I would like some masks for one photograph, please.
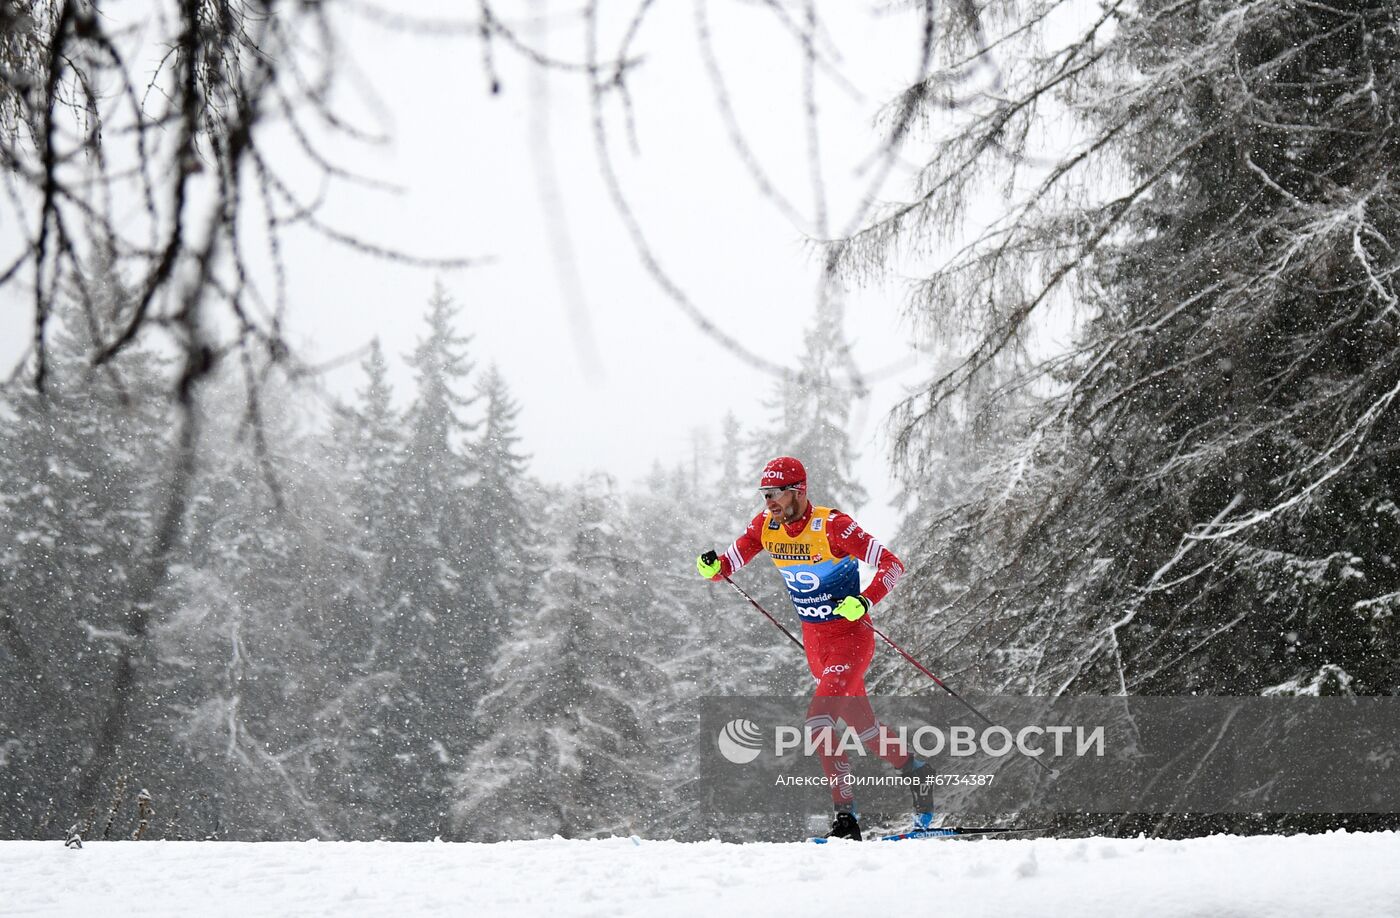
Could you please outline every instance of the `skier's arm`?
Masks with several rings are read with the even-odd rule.
[[[869,605],[873,605],[881,601],[893,588],[904,573],[903,564],[894,554],[861,528],[852,518],[836,510],[828,520],[828,541],[835,550],[849,556],[853,556],[875,568],[874,578],[860,595]]]
[[[719,556],[720,570],[709,579],[719,580],[730,576],[749,562],[763,549],[761,535],[765,513],[760,511],[754,518],[743,533]]]

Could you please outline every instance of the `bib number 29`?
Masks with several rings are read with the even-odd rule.
[[[783,576],[790,591],[795,592],[811,592],[819,588],[821,583],[820,579],[816,574],[809,571],[782,571]]]

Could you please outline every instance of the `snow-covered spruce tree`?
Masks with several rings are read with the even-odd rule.
[[[704,506],[715,509],[716,522],[730,526],[732,520],[741,520],[746,512],[751,513],[758,506],[755,495],[762,467],[772,456],[766,456],[758,460],[753,460],[746,445],[745,431],[735,415],[728,411],[721,422],[719,453],[716,459],[717,475],[708,484],[714,490],[702,498]]]
[[[402,529],[399,489],[404,460],[403,416],[394,407],[386,360],[376,338],[362,366],[366,378],[355,405],[346,407],[335,422],[329,458],[343,479],[342,505],[345,511],[340,559],[344,565],[336,592],[337,601],[344,606],[339,614],[341,632],[333,658],[345,671],[368,675],[380,669],[379,660],[384,650],[387,610],[396,603],[387,583],[398,534]]]
[[[656,700],[666,689],[666,679],[641,655],[638,622],[653,611],[655,595],[638,577],[643,568],[627,535],[619,531],[621,519],[611,481],[599,476],[581,483],[572,493],[554,493],[548,523],[553,536],[538,608],[522,614],[502,647],[474,715],[485,737],[472,751],[458,774],[454,819],[458,836],[475,841],[550,836],[580,837],[649,830],[667,777],[657,754]]]
[[[850,438],[851,394],[849,388],[835,384],[840,356],[831,350],[834,323],[840,322],[841,310],[829,300],[822,300],[813,324],[803,335],[803,347],[796,360],[795,371],[776,382],[770,408],[773,412],[771,425],[754,433],[753,452],[756,470],[776,455],[791,455],[800,459],[809,474],[811,496],[816,502],[854,514],[868,497],[852,468],[857,457]]]
[[[52,837],[80,817],[80,774],[92,755],[113,684],[118,647],[131,639],[125,625],[132,594],[140,588],[146,551],[163,494],[164,452],[171,410],[160,394],[166,385],[159,357],[135,347],[105,372],[92,372],[84,363],[93,343],[92,329],[78,304],[68,299],[51,329],[48,380],[44,393],[13,386],[0,397],[0,533],[0,681],[7,699],[0,706],[0,831],[6,837]],[[109,782],[115,775],[98,774],[93,783]]]
[[[358,392],[358,402],[336,425],[336,440],[343,444],[345,468],[350,484],[349,502],[354,512],[356,527],[364,539],[364,549],[375,557],[387,554],[396,507],[395,490],[398,473],[404,462],[403,419],[393,405],[393,391],[388,379],[388,365],[377,337],[372,343],[362,366],[366,384]]]
[[[986,610],[970,597],[977,595],[972,588],[986,549],[984,538],[963,513],[967,497],[986,483],[980,464],[996,452],[988,430],[975,437],[960,429],[952,418],[946,419],[938,443],[931,445],[917,474],[907,474],[895,502],[903,513],[897,532],[888,545],[912,570],[882,604],[879,613],[908,643],[907,647],[918,659],[932,660],[945,676],[962,684],[969,677],[969,671],[1022,672],[1023,666],[1006,664],[1009,657],[1019,657],[1020,651],[980,643],[977,655],[949,655],[950,645],[956,648],[956,636],[970,632],[985,616]],[[877,653],[866,683],[870,691],[940,695],[941,689],[910,666]]]
[[[476,398],[462,394],[471,388],[470,338],[456,330],[459,308],[439,285],[430,298],[426,333],[408,359],[416,374],[416,391],[407,411],[403,461],[394,484],[394,513],[384,521],[387,558],[383,641],[377,658],[382,669],[398,675],[396,698],[383,726],[383,758],[374,768],[390,792],[383,803],[397,821],[397,839],[430,839],[444,832],[451,777],[460,767],[472,730],[466,702],[477,689],[490,662],[490,630],[482,628],[481,565],[486,556],[473,542],[471,490],[477,479],[477,461],[471,453],[471,437],[479,425],[466,417]]]
[[[481,655],[492,657],[518,609],[529,608],[537,599],[536,590],[542,567],[542,534],[524,497],[532,486],[527,477],[527,457],[518,451],[521,440],[516,428],[520,409],[499,369],[492,365],[478,383],[477,392],[483,411],[479,436],[475,442],[476,479],[469,493],[471,512],[469,535],[479,566],[481,582],[475,619]]]
[[[325,475],[317,445],[282,382],[266,381],[262,390],[272,397],[262,412],[259,439],[250,436],[242,379],[218,373],[203,396],[204,442],[185,523],[186,540],[172,561],[170,578],[161,593],[162,616],[153,630],[154,690],[148,716],[162,726],[162,742],[151,754],[160,767],[152,789],[168,815],[181,809],[173,830],[183,836],[256,840],[313,836],[338,838],[337,812],[316,796],[314,751],[322,744],[323,710],[351,688],[337,669],[336,591],[343,532],[329,511],[340,479]]]
[[[393,804],[403,778],[396,764],[401,738],[396,728],[402,679],[389,658],[385,641],[389,612],[397,604],[387,577],[400,527],[398,485],[404,457],[401,413],[395,409],[386,360],[376,338],[362,364],[365,381],[355,404],[345,407],[336,419],[327,458],[330,478],[341,487],[337,498],[327,502],[343,511],[328,527],[335,549],[327,556],[333,571],[317,632],[327,690],[313,717],[314,747],[309,750],[316,793],[333,816],[340,838],[395,838],[400,814]]]
[[[963,358],[903,407],[899,442],[915,481],[931,472],[950,419],[998,431],[995,447],[982,453],[980,485],[933,517],[907,588],[936,595],[944,583],[967,579],[926,644],[945,647],[988,688],[1008,686],[1035,692],[1256,693],[1278,684],[1312,684],[1321,668],[1341,667],[1351,692],[1390,694],[1400,688],[1393,611],[1399,591],[1395,451],[1400,373],[1394,274],[1399,190],[1394,172],[1400,49],[1394,3],[1290,4],[1240,2],[1154,3],[1110,4],[1071,41],[1053,48],[1020,46],[1061,3],[998,3],[969,19],[963,7],[949,8],[944,33],[956,64],[907,93],[900,104],[953,111],[959,127],[924,167],[919,197],[840,247],[847,267],[867,267],[894,251],[936,244],[929,226],[955,231],[989,179],[1010,191],[1008,210],[917,287],[912,309],[925,325],[968,343]],[[1072,348],[1049,359],[1031,359],[1032,331],[1069,301],[1079,316]],[[978,67],[994,73],[996,92],[959,100],[959,80]],[[1045,160],[1061,140],[1071,148]]]

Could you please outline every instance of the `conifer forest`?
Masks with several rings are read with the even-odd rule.
[[[736,173],[810,251],[808,302],[789,305],[786,355],[774,355],[759,306],[747,333],[712,320],[660,256],[615,169],[631,138],[629,94],[648,80],[650,25],[665,3],[478,3],[445,19],[360,0],[148,0],[148,15],[95,0],[0,0],[0,309],[20,316],[15,364],[0,366],[0,838],[473,840],[630,835],[680,839],[792,837],[803,823],[723,819],[697,805],[696,697],[811,693],[802,656],[732,592],[696,576],[695,555],[727,545],[759,509],[757,475],[772,456],[800,456],[820,502],[859,515],[887,461],[899,478],[898,529],[878,534],[908,572],[876,614],[907,648],[965,691],[1011,695],[1389,696],[1400,692],[1400,473],[1389,466],[1400,447],[1400,8],[1396,0],[996,0],[851,4],[906,23],[907,61],[868,124],[870,191],[847,208],[758,161],[727,104],[745,93],[711,54],[738,14],[766,17],[790,58],[795,110],[816,116],[815,87],[839,70],[840,2],[696,0],[681,22],[728,119]],[[570,445],[527,439],[520,426],[546,399],[506,372],[473,333],[473,310],[524,307],[473,301],[471,257],[393,250],[322,211],[347,180],[336,154],[363,139],[334,92],[354,71],[335,42],[345,16],[388,30],[443,34],[470,63],[461,93],[511,95],[525,72],[562,80],[597,132],[574,156],[598,159],[599,209],[649,276],[656,308],[679,315],[707,360],[736,357],[765,373],[765,386],[666,393],[708,435],[686,456],[657,450],[651,474],[634,481],[595,461],[569,481],[539,474],[531,457]],[[411,351],[367,343],[328,386],[288,325],[302,309],[287,278],[309,270],[281,242],[294,229],[416,277],[384,321],[414,323]],[[894,283],[921,380],[877,419],[881,444],[855,430],[872,382],[850,357],[862,285]],[[1121,834],[1394,826],[1394,815],[1121,815]],[[896,656],[878,654],[866,681],[873,695],[938,692]],[[768,609],[792,617],[781,579],[760,561],[735,579]],[[628,407],[599,401],[596,423],[606,429]],[[557,23],[546,51],[525,20]],[[585,385],[554,365],[559,386]]]

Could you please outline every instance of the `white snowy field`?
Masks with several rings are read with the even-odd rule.
[[[1331,834],[1317,836],[1219,837],[1185,841],[1125,840],[1013,840],[761,844],[687,843],[620,838],[594,841],[547,840],[484,844],[131,842],[91,843],[71,851],[58,842],[0,842],[0,915],[9,916],[313,916],[688,915],[722,918],[798,915],[940,916],[946,918],[1041,916],[1143,916],[1400,916],[1400,833]]]

